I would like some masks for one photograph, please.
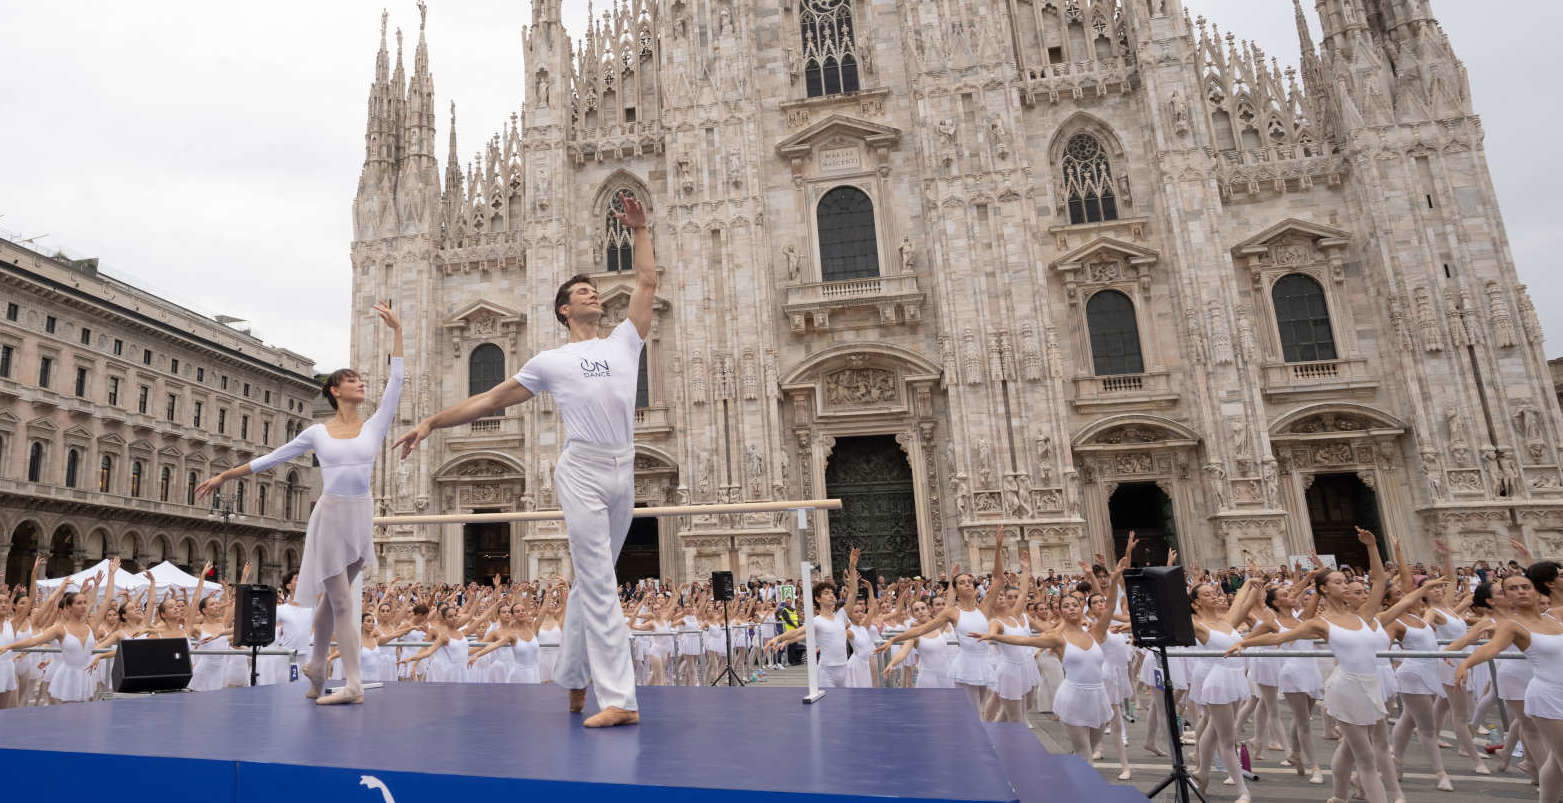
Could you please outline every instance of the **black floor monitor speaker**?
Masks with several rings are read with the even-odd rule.
[[[111,681],[114,691],[124,693],[169,691],[184,689],[193,675],[188,640],[180,638],[159,639],[133,639],[121,640],[118,645],[118,653],[113,663]]]
[[[1184,574],[1182,566],[1129,569],[1124,572],[1124,583],[1133,638],[1136,644],[1143,647],[1166,646],[1191,646],[1195,644],[1195,635]]]
[[[734,599],[734,574],[730,571],[713,571],[711,577],[712,599],[716,601],[730,601]]]
[[[276,625],[276,592],[271,586],[246,584],[235,587],[235,602],[236,608],[234,636],[231,643],[237,647],[263,647],[275,641]]]

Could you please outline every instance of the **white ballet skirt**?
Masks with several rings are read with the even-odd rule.
[[[16,669],[16,657],[13,653],[0,656],[0,695],[19,688],[19,681]],[[7,620],[0,620],[0,646],[8,645],[18,640],[15,633],[14,626]]]
[[[997,654],[994,691],[1002,700],[1021,700],[1042,682],[1041,674],[1033,657],[1034,647],[999,643],[994,643]],[[1019,626],[1012,626],[1001,623],[1003,635],[1031,636],[1032,632],[1024,618]]]
[[[1529,660],[1502,659],[1495,660],[1497,679],[1497,691],[1499,699],[1507,701],[1524,701],[1526,694],[1526,690],[1534,675],[1532,664]],[[1502,650],[1504,654],[1520,654],[1518,648],[1512,645]]]
[[[1532,632],[1530,645],[1524,661],[1505,661],[1511,663],[1524,663],[1533,667],[1533,676],[1527,685],[1524,701],[1526,716],[1551,720],[1563,720],[1563,634],[1544,634]]]
[[[1319,658],[1287,658],[1279,661],[1280,667],[1279,679],[1277,687],[1280,694],[1299,693],[1307,694],[1315,700],[1323,697],[1323,676],[1319,667]],[[1291,648],[1304,651],[1319,649],[1315,641],[1309,640],[1301,640],[1293,643]]]
[[[916,675],[914,688],[954,688],[951,672],[955,649],[946,642],[946,634],[943,631],[918,637],[916,650],[912,657],[916,659]]]
[[[1279,659],[1263,657],[1266,652],[1273,652],[1277,648],[1269,647],[1246,648],[1244,652],[1255,659],[1248,661],[1249,675],[1256,685],[1264,687],[1279,688],[1281,674],[1284,667],[1284,659]]]
[[[536,631],[536,639],[540,648],[539,671],[542,684],[552,682],[554,677],[554,670],[557,660],[563,632],[557,628],[549,628]],[[686,636],[680,635],[681,653]],[[694,643],[698,648],[698,635]],[[697,652],[683,654],[697,654]]]
[[[1053,711],[1064,724],[1091,728],[1104,727],[1112,718],[1112,707],[1104,683],[1104,656],[1098,644],[1093,643],[1089,650],[1082,650],[1065,639],[1063,662],[1065,677],[1053,699]]]
[[[509,648],[514,659],[511,665],[511,673],[507,682],[523,684],[537,684],[541,682],[540,663],[540,647],[536,638],[525,641],[518,639]]]
[[[96,691],[96,680],[86,667],[91,662],[94,639],[90,629],[85,645],[74,635],[67,632],[60,641],[61,653],[49,664],[54,670],[48,684],[48,694],[54,699],[66,702],[79,702],[92,700]]]
[[[1466,635],[1469,628],[1463,620],[1449,611],[1441,610],[1446,620],[1442,625],[1435,624],[1434,627],[1438,641],[1452,642]],[[1440,660],[1438,668],[1440,682],[1442,686],[1451,687],[1455,686],[1455,673],[1458,661],[1449,659]],[[1476,673],[1468,673],[1467,686],[1471,687],[1471,676]]]
[[[1413,658],[1402,658],[1396,673],[1396,684],[1399,693],[1430,695],[1444,698],[1445,693],[1440,675],[1441,659]],[[1438,651],[1437,637],[1432,627],[1413,628],[1406,625],[1401,647],[1409,651]]]
[[[1129,667],[1133,654],[1128,635],[1124,633],[1108,632],[1106,641],[1101,644],[1105,656],[1104,681],[1110,700],[1117,701],[1125,700],[1133,696],[1133,685],[1129,675]]]
[[[868,628],[860,625],[852,625],[847,629],[853,652],[846,663],[846,688],[873,688],[873,670],[871,658],[875,646]]]
[[[702,652],[701,637],[702,631],[697,618],[692,616],[685,616],[681,622],[679,634],[677,638],[677,654],[699,656]],[[550,631],[539,631],[539,638],[541,642],[542,634]],[[545,641],[541,643],[549,643]]]
[[[206,655],[195,657],[195,667],[187,689],[194,691],[211,691],[226,688],[226,673],[229,656]],[[207,650],[229,649],[229,638],[225,635],[221,635],[191,649]]]
[[[1234,703],[1250,699],[1252,695],[1246,672],[1245,660],[1232,658],[1208,659],[1208,666],[1201,684],[1192,696],[1194,702],[1201,705],[1218,705]],[[1207,650],[1224,651],[1240,642],[1240,637],[1235,633],[1225,633],[1213,628],[1207,628],[1208,639],[1203,646]]]
[[[313,608],[288,603],[276,606],[277,632],[275,640],[267,649],[298,651],[300,662],[308,661],[307,651],[312,640]],[[264,655],[259,658],[258,684],[269,685],[296,682],[292,675],[293,660],[288,655]],[[304,680],[301,674],[298,680]]]
[[[973,686],[993,686],[996,676],[991,649],[988,644],[970,637],[971,633],[988,633],[988,620],[981,610],[974,609],[970,611],[960,611],[956,628],[958,652],[952,666],[951,676],[955,683]]]
[[[461,683],[471,682],[467,665],[469,649],[466,639],[458,633],[453,636],[431,656],[425,660],[425,678],[426,682]]]
[[[27,680],[37,678],[41,674],[40,665],[43,659],[43,653],[23,653],[15,660],[15,669],[18,679]],[[29,639],[35,634],[29,629],[16,631],[14,640],[19,641]]]
[[[1377,665],[1377,669],[1382,697],[1386,705],[1399,693],[1399,686],[1394,667],[1389,658],[1380,658]]]
[[[389,658],[378,648],[371,649],[366,647],[360,647],[360,673],[362,682],[386,682],[395,680],[395,669],[394,660]]]
[[[1329,623],[1329,647],[1336,657],[1337,666],[1324,683],[1323,707],[1327,714],[1344,723],[1361,726],[1375,725],[1388,715],[1381,683],[1382,668],[1373,654],[1389,647],[1389,637],[1382,627],[1371,627],[1364,621],[1361,629],[1351,630]]]

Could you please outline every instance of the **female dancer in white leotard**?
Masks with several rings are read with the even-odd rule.
[[[865,579],[859,579],[860,593],[858,598],[848,611],[848,637],[851,648],[847,666],[847,686],[853,688],[870,688],[875,685],[870,658],[876,649],[871,629],[872,623],[871,614],[876,608],[872,583]]]
[[[358,411],[365,398],[365,383],[357,372],[345,369],[333,372],[323,384],[322,393],[337,413],[325,423],[313,425],[274,452],[218,474],[197,487],[197,498],[204,498],[229,480],[265,470],[313,451],[321,466],[324,490],[313,508],[307,528],[297,594],[301,603],[314,606],[314,648],[301,673],[310,680],[310,693],[320,705],[362,703],[363,695],[359,662],[359,623],[354,620],[353,581],[362,570],[372,574],[376,566],[372,526],[374,500],[370,488],[374,465],[399,403],[404,374],[402,325],[387,303],[375,305],[374,310],[393,333],[394,342],[386,386],[374,415],[365,422]],[[328,695],[320,696],[326,677],[326,661],[333,637],[341,645],[346,686]]]
[[[1527,747],[1542,747],[1542,751],[1530,750],[1531,762],[1538,767],[1539,792],[1538,799],[1542,803],[1551,803],[1563,795],[1563,622],[1544,612],[1542,606],[1546,604],[1532,580],[1528,576],[1514,575],[1501,581],[1511,615],[1500,624],[1491,639],[1462,662],[1456,671],[1456,681],[1461,682],[1473,667],[1490,659],[1511,646],[1518,648],[1532,667],[1533,675],[1526,688],[1524,707],[1531,726],[1539,738],[1527,742]],[[1507,662],[1520,663],[1510,658]]]
[[[1317,658],[1287,658],[1277,661],[1266,659],[1278,664],[1276,690],[1293,716],[1288,735],[1289,747],[1288,761],[1299,776],[1306,776],[1311,784],[1323,784],[1322,772],[1314,751],[1311,723],[1315,701],[1323,697],[1323,680]],[[1322,570],[1321,563],[1290,587],[1267,589],[1264,607],[1257,609],[1261,621],[1251,632],[1251,636],[1292,630],[1314,617],[1321,597],[1317,594],[1311,594],[1304,610],[1297,616],[1297,595],[1309,587]],[[1312,650],[1318,647],[1310,640],[1304,640],[1293,649]]]
[[[413,666],[426,659],[433,658],[424,668],[425,680],[429,682],[462,683],[468,682],[468,671],[469,648],[465,634],[459,624],[461,617],[460,609],[452,604],[443,604],[437,610],[437,616],[432,619],[428,640],[432,643],[413,656],[403,660]]]
[[[773,638],[766,644],[766,648],[779,648],[805,639],[811,628],[819,654],[817,670],[820,689],[845,687],[847,683],[847,646],[849,622],[846,611],[855,604],[859,580],[857,567],[860,551],[854,547],[849,554],[849,566],[844,582],[845,591],[841,608],[837,607],[834,586],[829,580],[816,583],[813,590],[815,617],[804,626]]]
[[[630,628],[635,631],[652,635],[638,637],[650,642],[644,647],[648,679],[650,685],[668,685],[668,662],[671,657],[674,645],[672,623],[668,617],[672,598],[657,594],[649,600],[649,609],[643,616],[631,620]]]
[[[896,668],[915,652],[917,661],[914,688],[954,688],[954,683],[950,676],[950,667],[954,650],[947,641],[952,630],[947,626],[919,637],[915,641],[904,644],[885,668],[883,675],[888,679]],[[916,627],[926,623],[932,617],[932,608],[928,602],[919,599],[910,606],[913,619],[911,626]]]
[[[985,719],[997,722],[1025,722],[1024,705],[1026,697],[1042,681],[1030,646],[1002,643],[996,646],[995,679]],[[1004,586],[999,580],[989,593],[999,597],[989,624],[988,634],[1024,637],[1035,635],[1024,612],[1025,592],[1032,585],[1032,569],[1027,549],[1021,548],[1020,553],[1022,576],[1020,586]]]
[[[295,656],[299,653],[310,649],[311,636],[316,618],[315,611],[296,595],[297,572],[290,572],[282,585],[288,592],[285,602],[276,606],[276,631],[273,643],[267,646],[273,649],[289,651],[295,655],[262,656],[260,662],[258,683],[264,685],[285,684],[297,682]],[[321,690],[307,683],[306,698],[318,698]]]
[[[507,652],[512,656],[503,664],[511,669],[505,682],[535,684],[539,682],[538,654],[540,650],[536,637],[536,622],[524,611],[518,616],[514,615],[516,606],[511,606],[512,615],[510,625],[489,637],[487,646],[472,654],[467,663],[469,667],[476,666],[481,658],[491,654]]]
[[[956,687],[964,689],[979,712],[984,712],[995,678],[991,647],[973,636],[988,633],[991,613],[1001,594],[989,593],[979,602],[975,575],[963,573],[956,566],[952,581],[955,591],[955,604],[932,616],[928,622],[908,630],[881,644],[876,651],[883,652],[894,646],[943,629],[947,624],[956,631],[958,651],[951,672]],[[1002,577],[1005,542],[1005,528],[999,525],[996,529],[992,577]]]
[[[1350,777],[1356,771],[1363,795],[1369,803],[1387,803],[1386,781],[1400,799],[1392,758],[1387,755],[1389,736],[1385,723],[1387,713],[1380,685],[1376,653],[1387,649],[1390,641],[1377,620],[1389,580],[1380,556],[1377,539],[1372,533],[1357,527],[1357,536],[1369,553],[1372,587],[1357,602],[1344,573],[1334,569],[1315,577],[1315,590],[1322,598],[1319,615],[1288,631],[1248,637],[1227,651],[1229,657],[1250,646],[1276,646],[1306,639],[1326,642],[1338,665],[1324,685],[1324,708],[1340,725],[1342,737],[1332,762],[1334,803],[1348,801]],[[1425,592],[1420,588],[1384,615],[1396,618]]]
[[[1237,750],[1237,717],[1240,706],[1251,697],[1244,662],[1220,659],[1210,661],[1198,687],[1190,689],[1193,701],[1204,708],[1207,724],[1198,741],[1199,762],[1195,777],[1202,791],[1207,781],[1211,763],[1219,756],[1236,788],[1239,802],[1249,800],[1249,793],[1244,780]],[[1263,590],[1258,579],[1250,575],[1229,607],[1220,588],[1210,583],[1197,584],[1189,594],[1196,637],[1205,649],[1222,651],[1237,644],[1241,638],[1236,628],[1247,621],[1249,613],[1260,597]]]
[[[16,661],[12,658],[0,658],[0,710],[17,707],[18,680],[16,670]],[[0,648],[18,640],[13,623],[10,618],[13,612],[10,594],[0,594]]]
[[[1083,605],[1075,595],[1067,595],[1061,602],[1062,623],[1055,631],[1033,636],[978,634],[974,639],[1012,645],[1050,649],[1060,652],[1065,671],[1065,679],[1055,697],[1053,709],[1067,729],[1074,752],[1089,762],[1094,743],[1100,740],[1102,731],[1112,718],[1112,705],[1105,686],[1105,656],[1100,645],[1106,639],[1111,620],[1108,616],[1101,617],[1087,628]],[[1108,611],[1116,608],[1117,595],[1123,571],[1128,565],[1135,543],[1131,534],[1128,548],[1112,573],[1106,594]]]
[[[559,656],[562,640],[562,631],[567,609],[568,586],[561,578],[556,578],[553,585],[547,592],[538,625],[537,637],[540,649],[540,676],[543,683],[553,682],[554,668]]]
[[[5,660],[6,652],[58,642],[62,652],[55,658],[56,668],[49,682],[47,692],[53,703],[90,701],[96,692],[96,684],[87,668],[91,660],[94,638],[92,627],[87,618],[89,607],[87,595],[75,592],[60,593],[57,604],[63,615],[60,620],[33,637],[16,641],[0,647],[0,660]]]
[[[1453,791],[1452,782],[1445,769],[1438,745],[1435,710],[1436,700],[1445,694],[1439,671],[1442,659],[1403,658],[1396,673],[1396,682],[1404,712],[1393,730],[1394,754],[1402,765],[1414,730],[1429,754],[1439,791]],[[1442,615],[1428,606],[1424,601],[1428,592],[1447,580],[1432,580],[1425,584],[1431,586],[1422,592],[1422,600],[1413,602],[1396,620],[1382,622],[1393,640],[1398,640],[1406,651],[1438,651],[1437,638],[1433,625],[1441,620]],[[1415,585],[1410,566],[1396,543],[1396,557],[1400,570],[1398,574],[1402,592],[1409,595]]]
[[[1463,684],[1455,684],[1454,680],[1456,661],[1446,659],[1437,664],[1444,693],[1435,706],[1435,730],[1440,730],[1447,717],[1459,745],[1459,754],[1473,760],[1473,772],[1478,775],[1487,775],[1491,773],[1485,761],[1485,751],[1476,746],[1470,719],[1472,704],[1471,690]],[[1447,586],[1438,586],[1425,593],[1424,598],[1430,609],[1439,613],[1433,624],[1437,640],[1447,644],[1463,638],[1469,630],[1463,614],[1469,602],[1459,599],[1458,589]],[[1453,578],[1457,576],[1453,563],[1452,552],[1443,540],[1434,540],[1433,546],[1442,564],[1444,577]]]

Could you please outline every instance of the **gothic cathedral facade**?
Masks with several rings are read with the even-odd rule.
[[[391,298],[408,324],[410,373],[399,428],[514,374],[530,355],[565,340],[549,304],[564,277],[592,273],[606,301],[605,327],[622,318],[631,286],[631,240],[610,213],[623,192],[650,206],[662,279],[637,402],[636,499],[647,506],[842,497],[843,511],[638,519],[620,562],[621,578],[695,579],[729,567],[741,578],[796,577],[800,559],[830,569],[853,544],[886,577],[989,565],[997,525],[1019,536],[1037,566],[1062,570],[1117,551],[1135,529],[1151,562],[1173,550],[1207,568],[1318,553],[1361,565],[1354,524],[1383,530],[1427,557],[1439,539],[1461,560],[1510,558],[1513,537],[1538,554],[1563,554],[1559,418],[1535,312],[1513,265],[1464,71],[1426,0],[1316,0],[1323,37],[1317,46],[1297,5],[1302,64],[1287,68],[1166,0],[623,0],[572,43],[560,22],[560,0],[536,0],[524,36],[525,102],[467,163],[457,159],[454,106],[444,168],[436,157],[435,98],[422,23],[409,77],[397,31],[394,68],[383,31],[370,96],[364,166],[354,205],[352,359],[377,386],[388,344],[366,312],[375,299]],[[554,508],[551,469],[562,444],[560,419],[548,396],[436,436],[408,461],[388,460],[375,488],[384,512],[461,513]],[[377,536],[386,575],[437,582],[569,574],[561,523],[386,528]]]

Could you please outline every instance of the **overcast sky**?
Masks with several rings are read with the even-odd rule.
[[[381,3],[286,0],[240,5],[193,0],[51,1],[0,3],[0,111],[0,237],[36,239],[36,248],[101,258],[105,270],[202,312],[247,318],[266,341],[312,356],[323,371],[344,365],[348,352],[350,207],[362,161],[367,88],[372,75]],[[1544,281],[1551,255],[1563,252],[1559,157],[1553,142],[1562,116],[1548,88],[1563,64],[1553,37],[1563,23],[1563,6],[1553,0],[1435,0],[1434,6],[1470,72],[1477,110],[1485,119],[1487,149],[1522,281],[1528,282],[1556,354],[1563,350],[1563,282]],[[464,160],[521,104],[522,27],[531,17],[524,0],[432,0],[427,25],[443,161],[449,101],[458,103],[458,133]],[[1298,59],[1291,3],[1286,0],[1185,0],[1187,6],[1291,65]],[[390,7],[392,27],[404,28],[409,71],[419,22],[415,2],[400,0]],[[584,28],[586,0],[566,0],[566,23],[574,37]],[[1494,20],[1498,6],[1512,24]]]

